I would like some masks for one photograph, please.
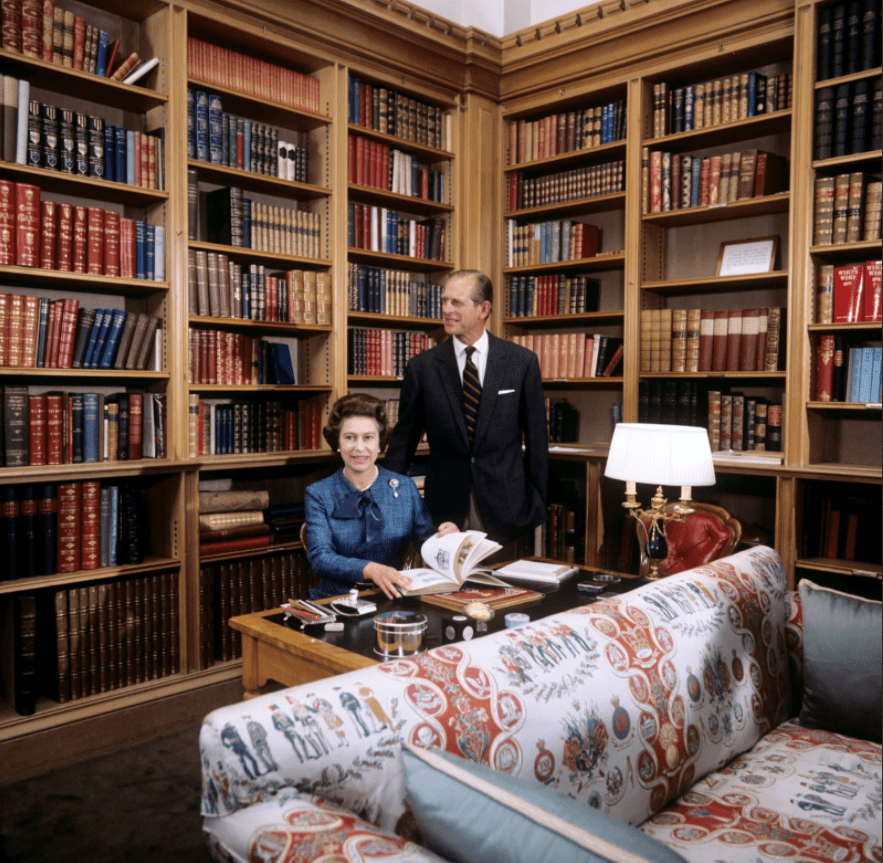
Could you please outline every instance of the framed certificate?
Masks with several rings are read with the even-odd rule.
[[[717,265],[716,276],[736,276],[771,272],[774,266],[778,249],[779,236],[774,236],[740,241],[726,242],[721,244]]]

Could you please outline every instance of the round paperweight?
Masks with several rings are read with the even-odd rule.
[[[424,634],[427,626],[427,617],[423,614],[407,610],[400,610],[380,613],[374,617],[374,624],[376,639],[375,653],[384,657],[407,657],[418,653],[422,647]]]
[[[487,622],[491,620],[494,616],[494,610],[489,606],[484,603],[475,601],[467,604],[463,609],[464,613],[476,621],[476,632],[487,632]]]

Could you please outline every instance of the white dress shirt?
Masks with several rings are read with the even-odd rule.
[[[482,336],[473,344],[476,349],[472,356],[473,361],[476,366],[480,382],[484,384],[485,371],[487,360],[489,339],[488,338],[487,330],[483,330]],[[466,359],[466,350],[467,346],[457,338],[453,337],[454,348],[461,380],[462,382]]]

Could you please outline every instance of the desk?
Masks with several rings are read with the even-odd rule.
[[[427,631],[424,638],[424,649],[442,645],[442,619],[456,612],[422,602],[419,597],[406,597],[390,601],[377,590],[363,593],[377,603],[377,612],[358,618],[337,618],[345,623],[343,632],[325,632],[321,626],[308,627],[304,632],[293,619],[286,623],[282,611],[278,608],[231,618],[228,624],[242,635],[242,679],[245,698],[257,697],[269,679],[288,687],[375,665],[384,659],[375,653],[374,614],[395,609],[411,609],[427,616]],[[575,607],[592,603],[598,599],[577,591],[578,582],[602,570],[581,566],[582,573],[578,573],[560,585],[540,585],[512,580],[513,585],[527,587],[545,595],[543,600],[498,611],[488,625],[488,633],[505,629],[504,614],[510,611],[527,613],[535,620]],[[644,583],[644,579],[622,574],[621,581],[608,587],[600,598],[624,593]]]

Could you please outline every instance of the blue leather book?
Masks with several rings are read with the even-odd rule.
[[[128,183],[127,156],[128,131],[123,126],[118,126],[114,128],[114,154],[115,158],[114,173],[114,177],[117,182],[124,183]]]
[[[223,119],[223,104],[221,96],[214,93],[208,93],[208,125],[209,133],[208,142],[209,162],[213,164],[222,164],[223,141],[222,137]]]
[[[95,309],[95,318],[91,328],[85,352],[83,356],[82,365],[83,368],[92,368],[92,362],[94,357],[96,345],[99,335],[104,324],[104,320],[109,311],[104,309]]]
[[[87,347],[87,356],[84,362],[84,368],[98,368],[110,330],[113,319],[113,309],[103,310],[104,314],[100,328],[98,330],[91,356]]]
[[[119,411],[118,412],[118,435],[117,458],[118,461],[128,460],[129,414],[129,399],[127,394],[121,394],[118,398]]]
[[[189,87],[187,89],[187,159],[196,159],[196,118],[195,91]]]
[[[105,123],[104,130],[104,172],[103,179],[111,181],[117,181],[116,168],[116,127],[109,123]]]
[[[872,365],[870,389],[870,402],[877,403],[881,401],[881,374],[883,374],[883,347],[871,347],[872,357]]]
[[[125,151],[126,159],[126,178],[125,182],[130,185],[135,185],[135,135],[134,131],[126,130],[126,147]]]
[[[27,484],[19,487],[17,495],[19,502],[19,514],[17,518],[18,523],[16,529],[19,552],[18,557],[19,564],[18,577],[23,578],[28,578],[36,575],[36,536],[35,532],[36,508],[36,487],[32,484]]]
[[[124,310],[114,309],[111,313],[111,320],[109,330],[105,340],[104,347],[97,364],[97,367],[103,369],[110,369],[116,356],[123,328],[128,315]]]
[[[196,128],[195,132],[196,148],[196,158],[201,161],[209,162],[209,110],[208,95],[205,91],[197,90],[195,94],[195,108]]]
[[[861,351],[861,372],[858,391],[857,401],[861,403],[870,403],[876,400],[872,397],[871,386],[873,367],[873,353],[874,349],[870,347],[864,347],[860,349]]]
[[[110,504],[108,534],[108,566],[114,566],[118,565],[119,557],[118,551],[119,547],[120,523],[120,490],[119,486],[110,486]]]
[[[252,248],[251,228],[252,210],[252,199],[242,196],[242,244],[244,248]]]
[[[83,461],[87,463],[95,463],[101,460],[101,455],[99,451],[101,435],[100,425],[103,424],[103,407],[101,403],[102,399],[98,393],[82,393],[83,403]]]
[[[40,298],[39,302],[38,321],[36,359],[36,367],[41,368],[45,367],[46,350],[50,302],[49,298]]]
[[[136,220],[136,235],[135,239],[136,245],[136,279],[146,279],[146,226],[145,222],[141,220]]]
[[[50,575],[56,573],[57,569],[57,496],[55,484],[50,483],[39,485],[37,492],[37,506],[35,531],[36,564],[35,575]]]
[[[243,169],[249,171],[255,170],[252,159],[252,121],[246,118],[243,125]]]
[[[148,280],[154,280],[155,276],[155,226],[149,224],[145,226],[145,278]]]
[[[84,401],[82,393],[70,393],[69,409],[71,432],[71,463],[82,463],[84,459]]]
[[[110,44],[110,34],[100,29],[99,33],[98,44],[96,54],[96,63],[95,74],[99,77],[106,77],[108,56],[108,51]]]
[[[110,499],[110,487],[104,485],[100,491],[99,526],[99,564],[102,568],[110,565],[108,562],[109,552],[108,543],[109,539]]]
[[[274,371],[275,383],[281,385],[291,385],[295,384],[295,378],[289,344],[274,341],[271,345],[271,353]]]

